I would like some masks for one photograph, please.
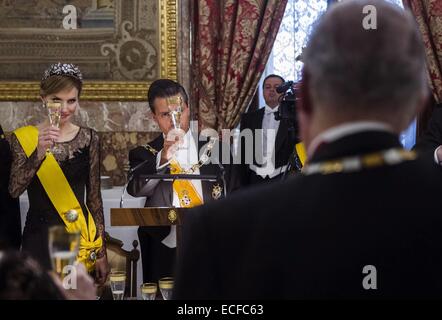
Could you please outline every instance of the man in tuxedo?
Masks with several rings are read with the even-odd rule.
[[[129,157],[132,179],[128,186],[128,192],[134,196],[147,196],[145,207],[192,207],[224,197],[224,185],[223,176],[227,182],[229,178],[229,169],[227,165],[223,175],[224,167],[218,160],[222,149],[219,142],[202,137],[198,138],[198,133],[190,130],[190,112],[188,104],[188,97],[183,87],[174,81],[166,79],[160,79],[153,82],[148,91],[148,102],[155,119],[159,126],[162,134],[148,144],[136,148],[130,151]],[[176,234],[174,227],[140,227],[138,232],[141,248],[143,267],[143,278],[145,282],[156,282],[159,278],[172,275],[175,260]],[[142,174],[163,174],[175,173],[215,175],[220,178],[216,181],[191,180],[187,181],[179,180],[175,182],[152,179],[146,183],[138,178]],[[177,97],[182,100],[182,113],[180,119],[180,129],[175,128],[171,110],[169,106],[172,100]],[[208,160],[204,160],[204,156],[209,156]]]
[[[289,131],[289,127],[295,129],[296,124],[293,120],[285,119],[279,119],[277,115],[279,111],[282,94],[276,91],[278,87],[285,83],[284,78],[275,74],[271,74],[266,77],[263,82],[263,96],[266,103],[265,107],[260,109],[245,113],[241,116],[240,129],[241,133],[239,143],[241,158],[241,164],[236,166],[237,176],[239,187],[254,185],[266,181],[281,179],[287,167],[288,162],[291,155],[294,151],[297,140],[296,134],[294,130]],[[252,139],[245,138],[249,135]]]
[[[407,127],[428,97],[423,43],[411,13],[381,0],[348,0],[335,5],[322,16],[310,39],[304,55],[304,73],[301,94],[302,103],[297,106],[301,135],[306,144],[309,159],[301,175],[245,193],[234,195],[228,199],[195,209],[183,225],[183,244],[178,264],[174,295],[175,299],[232,299],[407,298],[442,297],[442,216],[437,201],[442,191],[442,170],[419,153],[402,149],[398,135]],[[368,5],[375,6],[377,13],[377,28],[367,29],[363,13]]]
[[[441,104],[436,105],[434,110],[429,121],[427,130],[424,134],[418,141],[415,146],[415,149],[423,151],[431,151],[433,154],[433,158],[436,164],[442,165],[442,102]]]
[[[11,153],[9,144],[4,135],[2,127],[0,125],[0,250],[6,248],[19,249],[21,244],[21,225],[19,205],[19,200],[11,198],[8,191],[11,161]]]

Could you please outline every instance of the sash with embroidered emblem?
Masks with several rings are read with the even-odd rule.
[[[175,180],[173,183],[173,190],[177,193],[180,205],[180,207],[187,208],[198,206],[203,204],[203,201],[191,181],[187,180]],[[177,174],[184,173],[184,171],[176,160],[172,160],[170,164],[170,170],[171,174]]]
[[[68,232],[76,232],[80,231],[81,236],[79,252],[77,257],[77,261],[83,263],[89,272],[93,270],[95,266],[95,262],[96,252],[102,247],[103,243],[101,236],[96,237],[97,233],[95,222],[87,207],[87,222],[83,211],[80,204],[66,178],[61,168],[52,153],[48,152],[40,167],[37,172],[37,175],[50,200],[64,223]],[[38,146],[38,129],[32,126],[28,126],[17,129],[14,132],[24,151],[28,158]],[[78,218],[74,221],[66,214],[72,212],[78,212]]]

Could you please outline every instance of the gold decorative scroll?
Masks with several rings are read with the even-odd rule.
[[[159,70],[160,76],[157,78],[167,78],[177,80],[177,40],[178,18],[178,0],[157,0],[159,10],[158,15],[159,49],[159,57],[157,63],[160,64]],[[152,81],[85,81],[83,88],[81,99],[93,101],[145,101],[147,98],[147,91]],[[0,81],[0,101],[34,101],[39,99],[39,82],[33,81]]]

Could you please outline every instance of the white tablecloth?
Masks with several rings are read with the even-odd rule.
[[[132,245],[133,240],[138,240],[137,231],[138,227],[110,227],[110,208],[119,208],[123,187],[115,187],[108,190],[102,190],[103,207],[104,211],[105,229],[111,236],[120,240],[123,241],[125,250],[132,250],[133,246]],[[145,198],[134,198],[126,193],[124,197],[124,208],[144,208]],[[20,196],[20,209],[21,213],[22,231],[25,224],[26,214],[29,208],[29,200],[26,192]],[[137,275],[138,289],[142,281],[141,255],[140,258],[137,270]],[[137,247],[140,251],[140,246]]]

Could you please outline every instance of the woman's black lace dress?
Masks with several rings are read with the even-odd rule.
[[[9,192],[13,197],[17,197],[27,190],[30,204],[23,233],[22,250],[27,252],[38,261],[47,269],[51,269],[48,247],[48,227],[55,225],[64,225],[62,220],[49,199],[36,174],[43,160],[38,160],[36,151],[28,158],[14,134],[11,140],[11,147],[13,155],[9,188]],[[84,214],[87,214],[85,202],[93,216],[97,229],[97,235],[101,235],[104,243],[104,225],[103,210],[100,186],[100,179],[99,138],[95,131],[88,128],[80,127],[78,133],[72,140],[67,142],[57,143],[57,151],[54,155],[82,207]],[[102,257],[105,253],[104,246],[97,256]]]

